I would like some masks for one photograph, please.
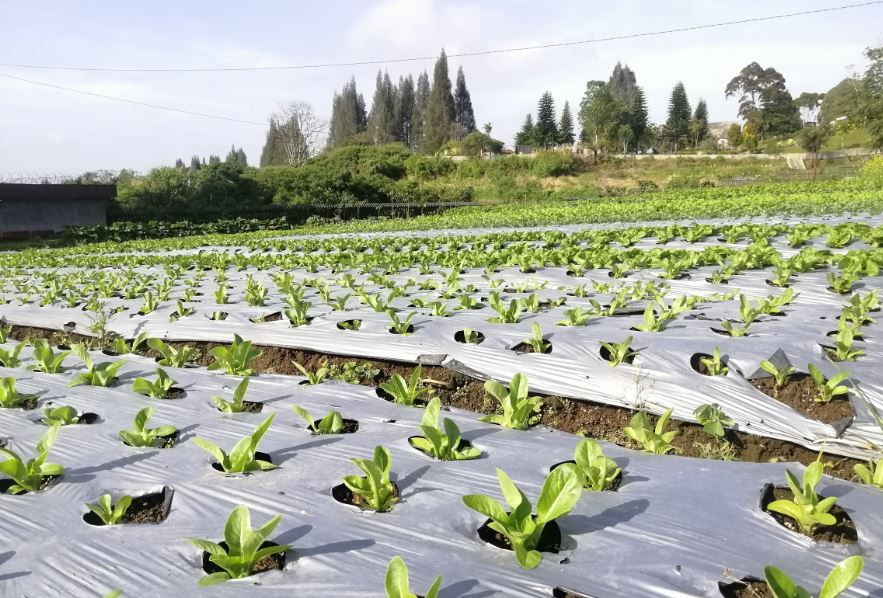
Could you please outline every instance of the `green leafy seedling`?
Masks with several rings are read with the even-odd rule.
[[[294,412],[307,422],[308,426],[315,435],[338,434],[342,432],[344,428],[344,424],[342,416],[338,411],[332,410],[320,419],[317,423],[308,410],[297,405],[293,405],[292,408]]]
[[[16,384],[16,379],[11,377],[0,378],[0,408],[19,408],[28,409],[33,408],[36,404],[36,395],[25,395],[18,392]]]
[[[707,374],[711,376],[722,376],[728,373],[728,367],[723,362],[721,358],[720,349],[716,347],[711,357],[701,357],[700,361],[705,367]]]
[[[434,397],[427,405],[419,428],[424,436],[410,439],[411,445],[439,460],[449,461],[477,459],[482,453],[479,449],[469,446],[460,449],[461,439],[461,433],[455,422],[448,418],[444,418],[442,426],[439,425],[441,404],[439,397]]]
[[[151,338],[146,341],[147,345],[162,356],[158,364],[169,367],[183,368],[189,363],[194,353],[194,349],[187,346],[182,347],[179,349],[166,343],[160,339]]]
[[[371,459],[363,459],[355,458],[351,460],[367,475],[363,476],[351,475],[343,477],[344,485],[355,495],[359,496],[370,509],[376,512],[388,512],[398,500],[395,491],[395,487],[390,480],[390,476],[392,460],[389,450],[382,446],[376,446]]]
[[[528,383],[527,378],[524,374],[518,373],[512,379],[508,389],[495,380],[489,380],[485,382],[484,387],[487,393],[494,397],[499,403],[502,410],[502,414],[489,415],[482,417],[481,421],[497,424],[507,428],[518,430],[525,430],[530,424],[531,414],[539,413],[543,403],[542,397],[528,397]]]
[[[39,490],[44,478],[48,476],[61,476],[64,472],[63,466],[56,464],[44,463],[58,433],[59,425],[54,425],[45,432],[36,445],[37,456],[32,459],[25,461],[17,454],[8,448],[0,447],[0,455],[7,457],[4,461],[0,462],[0,473],[4,473],[15,482],[6,491],[10,494],[18,494],[26,492],[35,492]]]
[[[585,439],[578,444],[574,452],[574,459],[578,470],[584,479],[583,489],[593,491],[602,491],[612,488],[620,477],[622,470],[614,460],[604,455],[602,446],[593,439]]]
[[[670,442],[678,435],[677,431],[664,432],[673,410],[669,408],[659,417],[655,425],[652,425],[649,415],[645,411],[640,411],[631,417],[629,426],[623,429],[624,434],[641,446],[643,451],[654,454],[665,454],[676,449]]]
[[[147,421],[153,416],[154,410],[152,407],[146,407],[138,411],[134,419],[133,429],[129,430],[123,430],[118,433],[121,439],[128,445],[134,447],[148,447],[159,448],[168,444],[170,436],[177,432],[176,427],[169,425],[159,426],[155,428],[146,428]]]
[[[245,341],[238,335],[234,335],[234,339],[232,343],[229,347],[217,347],[211,350],[210,355],[215,359],[208,367],[209,370],[215,370],[222,369],[228,374],[238,376],[250,376],[255,372],[250,366],[252,361],[263,354],[259,351],[252,348],[252,341]]]
[[[81,359],[86,367],[86,371],[78,374],[69,386],[87,385],[105,387],[111,386],[116,380],[119,371],[126,362],[125,360],[110,362],[94,363],[85,346],[81,344],[76,344],[72,346],[73,353]]]
[[[111,494],[105,494],[100,497],[96,503],[86,503],[86,506],[107,526],[115,525],[121,522],[125,516],[132,502],[132,497],[128,495],[122,496],[113,504]]]
[[[815,383],[819,393],[815,399],[816,402],[828,403],[838,396],[848,394],[849,388],[840,384],[849,377],[849,372],[841,371],[836,374],[827,380],[819,368],[812,364],[808,364],[808,370],[811,377]]]
[[[607,350],[608,356],[608,362],[610,366],[616,366],[622,363],[626,362],[638,353],[631,348],[632,336],[628,336],[627,338],[619,343],[600,341],[598,342]]]
[[[765,371],[771,374],[775,382],[775,390],[778,392],[787,382],[789,377],[797,371],[792,365],[788,365],[780,369],[776,367],[773,363],[767,360],[762,360],[759,366]]]
[[[33,359],[37,362],[27,368],[36,371],[48,374],[54,374],[63,372],[62,364],[64,360],[70,353],[70,351],[66,351],[55,354],[51,346],[47,340],[43,339],[38,339],[33,342]]]
[[[331,372],[330,368],[327,366],[327,362],[325,363],[314,372],[309,371],[305,366],[293,361],[293,365],[306,377],[307,381],[310,385],[319,385]]]
[[[18,368],[21,362],[19,356],[24,347],[28,346],[28,341],[22,341],[14,346],[12,349],[8,350],[0,346],[0,366],[10,368]]]
[[[249,385],[250,378],[246,375],[240,382],[234,391],[231,402],[219,396],[212,396],[211,400],[218,409],[225,413],[240,413],[246,411],[245,395]]]
[[[725,415],[719,404],[714,403],[701,405],[694,410],[694,416],[699,424],[703,426],[703,430],[708,434],[714,438],[721,439],[725,436],[726,428],[734,425],[735,421]]]
[[[852,585],[861,574],[863,567],[863,558],[857,555],[853,555],[838,563],[827,576],[817,598],[835,598],[840,595]],[[812,598],[810,592],[799,586],[779,568],[771,565],[764,568],[764,576],[769,589],[775,598]]]
[[[407,380],[399,374],[394,373],[389,382],[381,384],[378,387],[389,394],[393,399],[395,403],[406,406],[416,406],[417,402],[425,400],[423,397],[429,393],[431,389],[421,386],[422,366],[418,365]]]
[[[410,583],[408,570],[404,561],[401,557],[395,556],[390,562],[388,566],[385,578],[385,587],[387,598],[418,598],[418,596],[410,591]],[[423,598],[438,598],[440,588],[442,580],[441,576],[438,576],[426,592],[422,594]]]
[[[73,407],[69,406],[61,406],[59,407],[47,407],[43,409],[42,414],[41,423],[51,426],[57,424],[61,426],[78,424],[80,420],[77,410]]]
[[[821,461],[816,460],[807,467],[800,482],[790,470],[786,470],[786,479],[793,496],[792,500],[782,499],[771,502],[766,508],[770,511],[779,513],[795,520],[802,533],[809,535],[819,526],[830,526],[836,524],[836,518],[829,512],[837,502],[837,497],[820,498],[815,489],[824,471],[824,466]]]
[[[881,457],[866,464],[858,464],[854,465],[854,471],[855,475],[862,483],[873,486],[883,491],[883,457]]]
[[[239,440],[229,454],[224,451],[211,441],[201,438],[194,438],[192,442],[212,455],[225,473],[244,473],[259,470],[268,470],[276,468],[275,464],[255,458],[255,454],[258,444],[269,428],[276,414],[271,414],[266,420],[259,425],[251,435]]]
[[[156,399],[164,399],[176,382],[161,368],[157,367],[156,372],[157,378],[154,382],[142,377],[136,378],[133,382],[132,390],[136,393],[144,395]]]

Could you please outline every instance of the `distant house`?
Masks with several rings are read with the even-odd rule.
[[[67,226],[86,226],[106,224],[106,203],[116,197],[116,185],[0,183],[0,238],[25,238],[36,235],[58,233]]]

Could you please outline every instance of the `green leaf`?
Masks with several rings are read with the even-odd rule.
[[[565,515],[571,511],[579,500],[582,494],[582,478],[577,472],[575,465],[567,463],[555,468],[545,480],[537,504],[537,524],[545,523]]]
[[[411,598],[413,595],[410,591],[408,572],[405,564],[402,558],[397,556],[390,560],[385,577],[385,587],[388,598]]]
[[[857,555],[853,555],[845,559],[836,565],[832,571],[828,574],[820,591],[818,598],[834,598],[850,587],[861,574],[863,567],[863,558]]]

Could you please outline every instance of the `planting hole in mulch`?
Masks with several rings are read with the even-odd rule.
[[[267,571],[284,569],[287,557],[287,552],[283,552],[268,556],[258,561],[252,570],[251,575],[255,575]],[[203,552],[202,557],[202,568],[206,575],[225,571],[210,560],[210,556],[208,552]],[[266,541],[261,544],[260,549],[276,546],[280,544],[270,541]],[[226,550],[228,546],[224,540],[217,543]]]
[[[344,484],[335,485],[331,490],[332,498],[340,503],[358,507],[361,511],[371,510],[362,496],[354,493]],[[393,490],[392,495],[397,498],[400,497],[400,492],[395,482],[392,482]],[[392,509],[396,508],[393,505]]]
[[[765,581],[760,580],[753,578],[747,577],[740,580],[729,583],[718,582],[719,590],[722,598],[776,598],[769,589]]]
[[[182,366],[177,366],[183,369],[191,369],[199,367],[197,364],[190,363],[186,363]],[[155,362],[159,363],[166,358],[161,355],[155,357]],[[163,367],[172,367],[174,366],[166,365]]]
[[[272,463],[271,456],[267,453],[256,451],[254,457],[255,460],[264,461]],[[219,463],[214,462],[210,465],[217,471],[226,475],[242,475],[240,474],[227,474]],[[259,472],[263,470],[255,470],[255,472]]]
[[[243,403],[244,411],[242,412],[249,413],[260,413],[264,407],[263,403],[244,400]],[[222,411],[219,408],[218,411]]]
[[[826,333],[827,338],[828,337],[835,337],[839,334],[839,330],[833,330]],[[853,336],[853,340],[856,341],[863,341],[865,340],[863,336],[859,334],[854,334]]]
[[[16,408],[18,408],[24,411],[28,411],[32,410],[36,408],[38,403],[38,397],[35,395],[19,395],[20,403]]]
[[[395,399],[392,395],[379,386],[375,388],[375,392],[378,396],[386,401],[395,403]],[[415,406],[423,408],[428,403],[428,399],[419,398],[415,400]]]
[[[702,359],[713,359],[713,355],[702,353],[696,353],[691,356],[690,361],[691,368],[695,371],[706,376],[712,376]],[[728,360],[722,355],[720,361],[723,366],[728,367]]]
[[[282,320],[282,312],[274,312],[269,314],[263,314],[254,318],[249,318],[250,321],[257,324],[274,322]]]
[[[172,448],[177,442],[179,434],[178,429],[176,431],[170,434],[163,436],[157,437],[161,440],[156,446],[150,447],[132,447],[135,448],[150,448],[163,449]],[[127,442],[123,441],[126,446],[131,446]]]
[[[167,392],[160,400],[178,400],[182,399],[186,396],[186,392],[183,388],[177,387],[171,387]]]
[[[553,598],[596,598],[595,596],[588,594],[583,593],[564,587],[559,586],[554,588],[552,594]]]
[[[338,322],[336,326],[341,330],[359,330],[363,321],[359,319],[351,319]]]
[[[421,436],[413,436],[408,438],[408,441],[412,448],[431,458],[435,459],[435,457],[429,453],[415,446],[414,445],[413,440],[419,438],[424,438]],[[463,450],[468,448],[472,448],[473,444],[469,441],[461,438],[456,448],[457,451]],[[480,456],[475,458],[480,458]]]
[[[223,321],[227,319],[229,315],[228,312],[217,311],[219,312],[214,312],[210,314],[206,314],[206,317],[211,320],[218,321]]]
[[[168,517],[174,492],[170,487],[163,487],[162,491],[137,496],[133,496],[131,504],[125,515],[118,525],[127,524],[160,523]],[[83,519],[87,524],[95,526],[104,526],[103,521],[91,510],[83,515]]]
[[[512,347],[512,350],[517,353],[525,354],[532,353],[538,353],[530,343],[522,342]],[[548,341],[542,353],[543,354],[549,354],[553,351],[553,346]]]
[[[604,346],[602,345],[599,351],[601,358],[608,362],[613,362],[613,357],[609,350]],[[638,351],[631,350],[627,355],[623,361],[623,363],[629,364],[633,363],[635,358],[638,354]]]
[[[409,324],[406,329],[402,332],[400,332],[396,331],[393,327],[389,327],[388,330],[389,333],[398,335],[399,334],[410,334],[414,332],[414,326],[411,324]]]
[[[618,490],[622,482],[623,475],[621,470],[611,485],[612,486],[604,490],[612,492]],[[575,460],[570,460],[566,461],[563,461],[555,464],[550,467],[550,472],[554,470],[562,465],[567,464],[575,464]]]
[[[62,476],[61,475],[43,476],[38,491],[44,491],[55,485]],[[9,488],[16,483],[11,479],[2,479],[0,482],[0,494],[8,494]],[[21,496],[31,493],[28,491],[24,491],[10,496]]]
[[[561,550],[562,537],[560,527],[556,521],[552,521],[546,524],[541,534],[536,549],[540,552],[557,553]],[[507,538],[502,534],[490,528],[491,519],[487,519],[477,530],[480,539],[485,542],[503,550],[512,550],[511,544]]]
[[[764,488],[761,495],[761,509],[773,518],[777,523],[794,532],[811,538],[816,541],[850,544],[857,542],[857,531],[853,522],[844,509],[835,504],[829,512],[836,518],[836,524],[829,526],[817,526],[812,534],[802,534],[795,520],[784,515],[766,510],[768,506],[773,501],[783,499],[792,501],[793,497],[790,489],[775,487],[771,484],[767,484]],[[821,494],[819,498],[825,498]]]
[[[455,333],[454,338],[456,342],[467,344],[481,344],[485,339],[485,335],[478,331],[473,331],[473,338],[474,340],[470,343],[467,342],[465,335],[465,331],[461,330]]]
[[[845,428],[855,416],[854,408],[846,396],[842,395],[826,403],[814,401],[818,394],[818,389],[811,376],[801,373],[790,375],[783,387],[776,391],[775,380],[771,377],[760,378],[749,381],[754,387],[769,396],[795,409],[810,418],[833,425],[839,429]]]
[[[358,420],[342,418],[343,429],[337,434],[349,434],[357,432],[359,428],[359,424]],[[318,428],[321,421],[320,419],[316,419],[313,421],[313,425]],[[312,435],[317,435],[314,431]]]
[[[90,412],[86,412],[84,413],[77,413],[76,417],[77,421],[75,425],[85,425],[94,424],[100,421],[100,418],[98,414]],[[33,420],[35,424],[51,425],[44,423],[42,416],[38,419]]]

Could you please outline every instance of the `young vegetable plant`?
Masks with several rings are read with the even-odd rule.
[[[212,455],[225,473],[244,473],[259,470],[269,470],[277,467],[270,462],[255,458],[255,454],[258,444],[269,428],[276,414],[271,414],[263,423],[259,425],[251,435],[241,439],[233,448],[229,454],[224,451],[211,441],[201,438],[195,438],[191,441]]]
[[[613,460],[603,454],[603,450],[599,443],[592,439],[585,439],[579,443],[575,449],[574,458],[578,472],[583,476],[583,486],[585,490],[596,491],[602,491],[612,488],[620,476],[622,471]]]
[[[777,366],[768,360],[764,360],[760,362],[760,367],[771,375],[775,381],[775,391],[778,392],[786,383],[789,377],[797,371],[796,368],[789,364],[781,369],[777,368]]]
[[[342,415],[338,411],[334,410],[329,412],[317,423],[308,410],[297,405],[293,405],[292,408],[294,412],[307,422],[308,426],[313,433],[317,435],[334,434],[342,433],[344,426]]]
[[[107,526],[115,525],[121,522],[125,516],[132,502],[132,497],[129,495],[123,495],[113,504],[111,494],[105,494],[100,497],[96,503],[86,503],[86,506]]]
[[[721,327],[732,337],[742,337],[748,334],[750,324],[745,324],[740,326],[735,324],[728,320],[721,320]]]
[[[234,334],[234,339],[230,347],[216,347],[209,352],[215,360],[206,369],[213,370],[223,369],[228,374],[238,376],[251,376],[254,372],[250,366],[252,361],[263,353],[252,348],[252,341],[244,341],[238,334]]]
[[[574,307],[576,308],[569,309],[564,312],[565,318],[557,323],[558,326],[585,326],[588,322],[592,314],[586,311],[581,307]]]
[[[838,563],[827,576],[823,583],[817,598],[835,598],[840,595],[852,585],[861,574],[863,567],[863,558],[857,555],[853,555]],[[764,576],[768,587],[774,598],[812,598],[811,593],[798,585],[779,568],[770,565],[764,568]]]
[[[481,333],[477,331],[470,328],[465,328],[463,331],[463,339],[466,344],[479,344],[482,339]]]
[[[703,430],[711,436],[717,439],[721,439],[725,436],[726,428],[734,425],[735,421],[725,415],[723,411],[717,403],[701,405],[694,410],[694,416],[699,424],[703,426]]]
[[[232,510],[228,517],[224,531],[224,540],[226,546],[207,540],[187,537],[188,542],[209,554],[209,560],[223,570],[203,577],[198,582],[200,586],[209,586],[232,579],[239,579],[252,575],[256,564],[263,559],[271,555],[283,553],[290,549],[292,545],[279,545],[262,547],[276,528],[281,519],[281,515],[277,515],[256,530],[252,530],[249,510],[245,505],[239,505]]]
[[[45,476],[61,476],[64,472],[63,466],[56,464],[44,463],[56,438],[59,426],[54,425],[42,435],[36,446],[37,457],[24,462],[20,456],[8,448],[0,447],[0,455],[7,457],[4,461],[0,462],[0,473],[4,473],[15,482],[6,491],[10,494],[19,494],[25,492],[37,492],[40,488]]]
[[[12,377],[0,378],[0,408],[24,408],[28,409],[33,408],[36,404],[36,396],[19,394],[16,385],[16,379]]]
[[[419,428],[424,436],[412,438],[410,441],[413,446],[439,460],[449,461],[477,459],[482,453],[479,449],[469,446],[460,449],[461,437],[460,430],[454,421],[448,418],[443,418],[443,428],[439,425],[441,404],[439,397],[434,397],[427,405]]]
[[[70,353],[70,351],[61,352],[57,354],[54,353],[52,348],[48,341],[44,339],[38,339],[33,342],[33,358],[36,362],[36,364],[29,366],[28,369],[49,374],[61,373],[63,371],[62,364],[64,360]]]
[[[152,349],[160,354],[162,358],[158,363],[163,366],[182,368],[190,361],[195,351],[190,347],[185,346],[179,349],[166,343],[160,339],[151,338],[146,341],[147,345]]]
[[[128,445],[134,447],[147,447],[158,448],[164,445],[168,442],[168,437],[174,434],[178,430],[173,426],[169,425],[159,426],[155,428],[147,428],[146,424],[155,411],[152,407],[146,407],[138,411],[134,419],[133,429],[129,430],[123,430],[118,433],[121,439]]]
[[[835,347],[828,350],[830,355],[837,361],[854,361],[859,357],[866,353],[862,350],[854,347],[854,335],[852,331],[848,329],[841,329],[838,334],[835,341]]]
[[[864,484],[873,486],[883,491],[883,456],[873,461],[869,461],[868,465],[862,464],[856,464],[853,469],[856,477]]]
[[[418,598],[418,596],[410,591],[410,586],[408,570],[403,559],[397,556],[390,560],[385,577],[385,587],[387,598]],[[423,598],[438,598],[440,588],[442,580],[441,576],[438,576],[426,592],[422,594]]]
[[[646,412],[640,411],[631,417],[629,426],[622,430],[631,440],[640,445],[643,451],[654,454],[665,454],[676,449],[670,443],[679,433],[675,431],[664,432],[673,410],[669,408],[659,417],[655,425],[651,425],[650,417]]]
[[[293,361],[293,365],[306,377],[307,381],[310,385],[319,385],[331,372],[330,368],[327,366],[327,362],[325,363],[314,372],[309,371],[307,368],[298,363]]]
[[[49,426],[57,425],[61,426],[78,424],[80,420],[77,410],[73,407],[69,406],[62,406],[58,407],[47,407],[43,409],[40,422]]]
[[[700,361],[705,367],[707,374],[711,376],[722,376],[728,373],[728,368],[722,361],[719,347],[715,347],[714,351],[711,357],[701,357]]]
[[[660,311],[658,315],[652,303],[647,305],[643,314],[643,322],[635,327],[636,330],[647,332],[662,332],[671,318],[668,317],[668,312],[664,311]]]
[[[545,527],[548,523],[566,515],[571,511],[580,499],[583,489],[583,480],[574,464],[563,464],[552,471],[546,479],[541,490],[537,503],[537,514],[533,515],[533,506],[525,495],[504,471],[498,468],[497,473],[503,496],[508,505],[509,511],[494,499],[485,495],[475,494],[463,496],[462,501],[469,508],[491,519],[490,528],[506,537],[515,553],[516,559],[520,566],[526,569],[536,568],[543,558],[537,549],[540,538]]]
[[[125,360],[110,362],[94,363],[86,348],[83,344],[76,344],[71,347],[74,354],[81,359],[86,367],[86,371],[79,373],[68,386],[88,385],[104,387],[109,387],[116,381],[118,372],[126,362]]]
[[[800,482],[790,470],[786,470],[786,479],[793,496],[792,500],[782,499],[771,502],[766,508],[770,511],[779,513],[794,520],[802,533],[809,535],[819,526],[830,526],[836,524],[836,518],[829,512],[837,502],[837,497],[820,498],[814,489],[820,480],[824,470],[824,464],[817,459],[807,467]]]
[[[808,370],[811,377],[815,383],[819,393],[815,400],[817,402],[828,403],[838,396],[848,394],[849,388],[839,384],[849,377],[849,372],[844,371],[840,371],[829,379],[826,379],[824,375],[819,368],[812,364],[808,364]]]
[[[354,494],[362,498],[368,507],[376,512],[388,512],[398,500],[395,494],[395,487],[390,480],[391,462],[391,456],[389,450],[382,446],[376,446],[371,459],[361,459],[355,458],[351,460],[367,475],[363,477],[355,475],[345,476],[343,480],[345,486]]]
[[[18,368],[21,362],[19,356],[23,348],[28,345],[28,341],[22,341],[14,346],[12,349],[8,350],[0,346],[0,366],[11,368]]]
[[[133,392],[147,396],[156,399],[165,399],[176,381],[170,378],[168,374],[163,369],[158,367],[156,370],[157,379],[151,382],[145,378],[139,377],[134,380],[132,388]]]
[[[627,361],[638,354],[632,349],[631,345],[633,337],[629,336],[619,343],[600,341],[599,342],[608,354],[608,364],[611,366],[616,366]]]
[[[417,312],[412,312],[408,314],[404,320],[401,320],[396,312],[390,309],[386,311],[387,314],[391,322],[390,330],[394,333],[404,336],[410,335],[413,331],[413,325],[412,323],[414,318],[417,314]]]
[[[430,394],[430,389],[425,387],[421,386],[422,366],[418,365],[413,371],[408,380],[399,374],[393,374],[389,382],[380,384],[379,388],[388,393],[396,404],[407,406],[416,406],[418,401],[425,401],[424,396]]]
[[[211,401],[219,410],[225,413],[240,413],[246,411],[245,397],[250,379],[247,375],[240,382],[235,389],[232,397],[232,401],[228,401],[219,396],[212,396]]]
[[[551,351],[552,347],[551,343],[544,338],[539,324],[535,322],[532,325],[532,336],[524,340],[523,342],[531,347],[534,353],[547,353]]]
[[[527,378],[524,374],[518,373],[512,379],[508,389],[495,380],[489,380],[485,382],[484,387],[487,393],[494,397],[500,404],[502,414],[489,415],[482,417],[480,421],[497,424],[510,429],[523,430],[529,426],[531,415],[540,411],[543,401],[540,397],[528,397],[528,383]]]
[[[520,302],[513,298],[507,306],[498,292],[491,292],[488,299],[488,304],[498,315],[487,320],[492,323],[507,324],[516,323],[520,320],[520,316],[522,309]]]

